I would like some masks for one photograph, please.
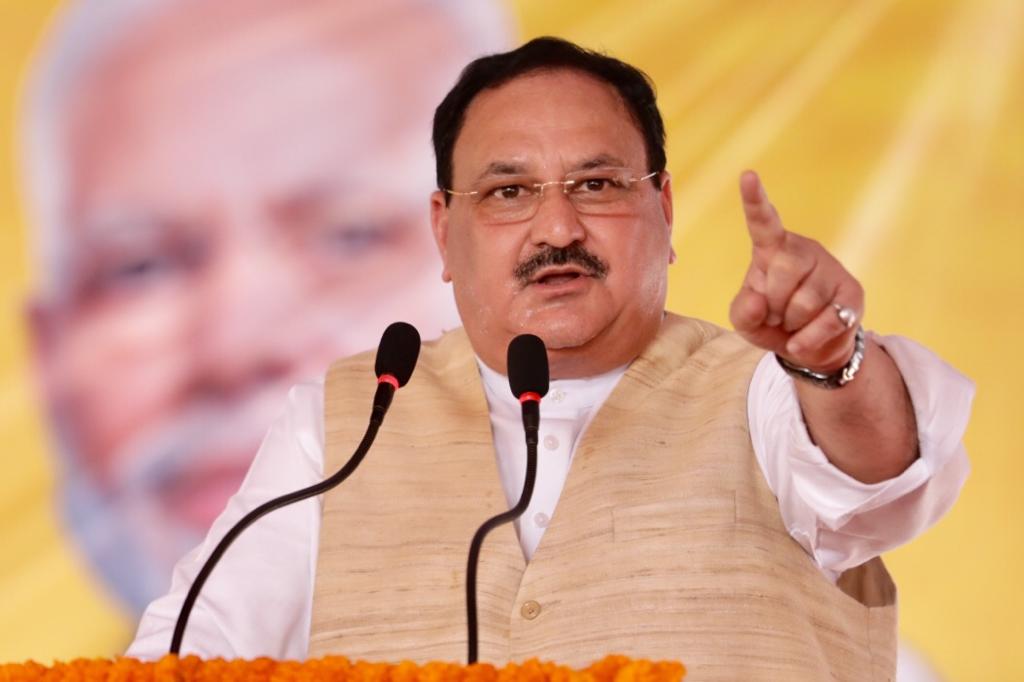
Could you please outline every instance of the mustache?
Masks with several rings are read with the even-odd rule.
[[[588,275],[597,279],[603,279],[607,276],[609,268],[606,262],[590,252],[581,243],[576,242],[565,247],[558,247],[546,246],[518,265],[512,273],[522,286],[529,284],[535,274],[543,268],[550,266],[562,266],[572,264],[580,266]]]

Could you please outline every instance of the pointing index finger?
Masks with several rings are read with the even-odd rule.
[[[785,237],[785,231],[777,212],[768,199],[766,193],[758,175],[751,169],[741,174],[740,181],[740,192],[746,221],[751,240],[755,248],[774,248],[782,245]]]

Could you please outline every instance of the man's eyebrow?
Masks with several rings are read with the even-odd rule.
[[[516,175],[525,174],[527,171],[525,164],[520,162],[508,161],[496,161],[489,164],[476,178],[477,181],[490,176],[499,175]]]
[[[77,222],[78,239],[86,243],[96,244],[124,242],[157,236],[170,230],[175,224],[174,220],[143,210],[136,210],[87,216]]]
[[[528,173],[527,165],[521,162],[513,161],[493,161],[476,178],[477,182],[485,178],[493,176],[524,175]],[[572,170],[578,171],[604,167],[624,167],[628,164],[620,158],[609,154],[603,153],[587,158],[573,166]]]
[[[627,166],[626,162],[619,158],[609,154],[600,154],[583,161],[577,164],[574,169],[577,170],[589,170],[594,168],[607,167],[623,167]]]

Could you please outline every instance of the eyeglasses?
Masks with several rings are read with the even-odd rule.
[[[599,216],[627,214],[635,210],[640,194],[637,190],[637,183],[656,177],[662,171],[655,171],[639,177],[630,168],[605,167],[569,172],[562,181],[537,182],[529,178],[514,176],[500,176],[484,182],[472,190],[463,192],[443,189],[448,195],[471,198],[478,220],[492,224],[507,224],[531,219],[536,214],[543,197],[545,188],[558,185],[580,215]]]

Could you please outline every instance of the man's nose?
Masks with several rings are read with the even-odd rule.
[[[547,245],[558,248],[565,247],[575,242],[582,242],[586,235],[586,230],[576,209],[560,184],[554,183],[544,187],[541,195],[537,197],[538,205],[530,226],[530,237],[535,245]]]
[[[262,386],[287,381],[300,359],[296,356],[291,317],[301,296],[299,279],[289,266],[287,253],[271,244],[266,236],[253,228],[227,238],[217,246],[195,292],[194,346],[194,384],[198,392],[219,398],[244,398],[246,394]]]

